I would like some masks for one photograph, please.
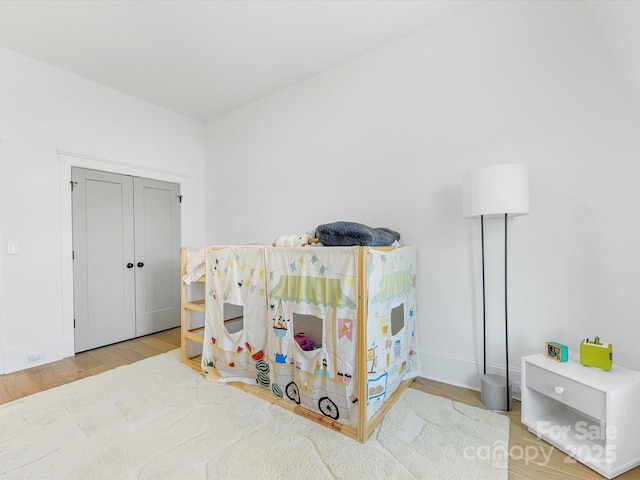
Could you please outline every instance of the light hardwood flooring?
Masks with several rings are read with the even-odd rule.
[[[529,432],[526,426],[521,424],[521,403],[514,400],[512,412],[502,413],[510,418],[509,450],[511,454],[509,461],[509,480],[603,480],[602,476],[558,450]],[[475,391],[426,379],[420,378],[413,382],[412,387],[428,393],[481,408],[487,408],[480,402],[480,393]],[[640,480],[640,466],[621,475],[615,480]]]
[[[0,405],[47,389],[100,373],[124,365],[133,363],[142,359],[163,353],[180,347],[180,328],[170,330],[80,353],[62,360],[5,375],[0,375]]]
[[[0,405],[22,397],[79,379],[96,374],[180,347],[180,329],[178,328],[77,354],[73,357],[14,373],[0,376]],[[515,401],[513,410],[507,414],[510,419],[510,441],[509,480],[601,480],[603,477],[581,464],[572,460],[563,453],[533,435],[520,422],[520,403]],[[411,387],[428,393],[482,408],[479,392],[434,381],[420,378],[413,383]],[[620,480],[640,480],[640,466],[616,478]]]

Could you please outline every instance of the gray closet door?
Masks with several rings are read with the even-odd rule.
[[[180,292],[179,288],[180,268],[180,228],[179,185],[170,183],[135,177],[134,182],[136,274],[136,335],[140,336],[179,326],[180,322]]]
[[[72,168],[73,196],[74,302],[75,334],[75,352],[83,351],[135,337],[135,289],[134,246],[133,185],[132,177],[90,170]]]
[[[73,167],[72,171],[73,193],[74,302],[75,328],[75,351],[78,352],[179,326],[180,322],[179,265],[180,222],[179,215],[179,185],[170,183]]]

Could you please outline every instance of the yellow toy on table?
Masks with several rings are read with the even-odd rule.
[[[599,337],[596,337],[591,343],[588,338],[582,341],[580,345],[580,360],[581,364],[606,370],[610,370],[613,364],[612,357],[612,345],[609,343],[601,343]]]

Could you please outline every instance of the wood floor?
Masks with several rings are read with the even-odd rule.
[[[0,405],[32,394],[41,391],[128,364],[175,349],[180,347],[180,328],[170,330],[77,354],[73,357],[25,370],[0,376]]]
[[[602,476],[543,441],[539,439],[528,431],[527,427],[522,425],[520,416],[521,412],[521,403],[515,400],[512,411],[504,414],[510,418],[509,448],[510,452],[509,467],[509,480],[603,480]],[[481,403],[479,392],[426,379],[419,378],[411,386],[428,393],[482,408],[487,408]],[[622,475],[618,476],[615,480],[640,480],[640,466]]]
[[[0,376],[0,405],[22,397],[79,379],[96,374],[180,347],[180,328],[163,332],[82,353],[60,361],[10,374]],[[603,477],[581,464],[574,461],[563,453],[529,433],[520,420],[520,403],[515,401],[513,410],[507,414],[510,419],[510,439],[509,480],[601,480]],[[479,392],[421,378],[412,383],[412,387],[428,393],[482,408]],[[616,478],[620,480],[640,480],[640,466]]]

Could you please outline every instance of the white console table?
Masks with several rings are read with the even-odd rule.
[[[557,362],[539,353],[522,358],[522,422],[534,434],[606,477],[610,479],[640,465],[640,372],[614,366],[609,372],[581,365],[576,359],[570,359],[566,362]]]

